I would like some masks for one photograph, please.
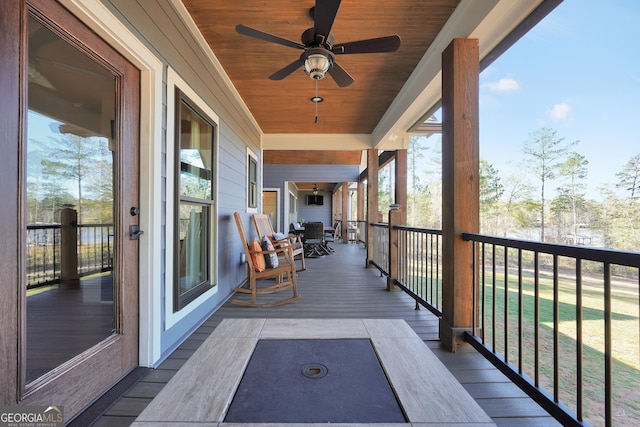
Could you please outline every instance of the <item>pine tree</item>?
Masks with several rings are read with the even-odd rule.
[[[630,159],[624,166],[622,171],[618,172],[616,176],[619,180],[617,187],[624,189],[626,191],[630,192],[630,199],[634,200],[640,195],[640,154],[637,154]]]
[[[524,142],[523,153],[531,158],[531,161],[527,163],[530,169],[540,182],[540,223],[541,227],[540,236],[540,240],[544,242],[545,232],[545,208],[546,186],[550,180],[555,178],[557,172],[566,158],[570,147],[576,144],[578,141],[573,142],[568,144],[564,142],[565,138],[560,138],[556,136],[556,131],[549,128],[540,128],[530,134],[529,139]]]

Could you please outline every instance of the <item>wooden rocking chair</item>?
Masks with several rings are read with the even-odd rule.
[[[299,257],[301,263],[301,267],[295,271],[300,272],[306,270],[304,250],[304,246],[300,235],[294,236],[287,236],[283,239],[277,240],[272,239],[275,248],[284,245],[290,245],[292,248],[292,253],[294,258]],[[265,235],[271,238],[275,232],[273,229],[269,216],[266,214],[254,214],[252,217],[258,235],[261,239]]]
[[[256,307],[269,307],[288,303],[296,300],[300,298],[297,291],[296,270],[291,247],[284,247],[276,248],[272,251],[251,250],[247,241],[241,216],[235,211],[234,217],[246,256],[247,264],[247,280],[248,288],[242,287],[234,288],[238,292],[251,294],[251,302],[238,299],[231,300],[232,304]],[[254,261],[258,257],[263,257],[272,254],[276,254],[279,259],[279,265],[274,268],[266,268],[262,271],[257,271]],[[292,289],[294,295],[289,298],[261,303],[257,303],[257,295],[278,292],[288,289]],[[261,279],[275,279],[275,283],[267,286],[258,288],[257,281]]]

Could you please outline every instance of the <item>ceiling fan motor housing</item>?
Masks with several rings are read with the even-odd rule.
[[[309,75],[312,79],[317,80],[324,78],[326,73],[330,70],[335,60],[335,55],[330,51],[321,47],[314,47],[307,50],[301,55],[301,59],[304,64],[304,68],[307,75]]]

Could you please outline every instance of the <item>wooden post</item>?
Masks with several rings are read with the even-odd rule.
[[[358,228],[361,233],[361,238],[364,240],[365,248],[367,243],[366,222],[364,224],[364,228],[362,227],[363,221],[367,221],[364,215],[365,211],[364,206],[364,185],[362,181],[358,181],[357,186],[357,197],[356,195]]]
[[[61,256],[60,261],[60,267],[61,271],[60,276],[60,289],[79,289],[80,283],[78,272],[77,227],[77,211],[69,208],[63,208],[60,213],[61,230],[60,237]]]
[[[394,229],[394,225],[403,225],[401,223],[403,215],[400,205],[391,205],[388,213],[389,223],[388,221],[389,233],[388,262],[389,261],[387,281],[387,290],[391,291],[398,288],[393,281],[399,276],[398,231]]]
[[[395,157],[395,203],[401,206],[400,212],[402,213],[398,223],[400,225],[406,225],[407,221],[407,208],[406,210],[407,202],[407,149],[396,150]]]
[[[366,246],[367,252],[366,265],[368,268],[369,262],[373,255],[373,249],[374,240],[372,223],[380,222],[378,220],[378,149],[367,149],[367,215]]]
[[[343,181],[342,186],[342,219],[341,227],[342,243],[348,243],[348,236],[347,232],[349,216],[348,215],[348,183]]]
[[[339,188],[336,192],[334,197],[335,207],[335,219],[340,220],[342,219],[342,215],[341,188]]]
[[[364,211],[365,213],[364,204],[364,186],[363,182],[359,181],[357,184],[357,220],[359,221],[363,221],[365,220]]]
[[[472,329],[473,303],[472,243],[462,241],[461,232],[479,232],[479,133],[478,106],[479,56],[477,39],[454,39],[442,54],[442,105],[443,127],[442,148],[443,192],[442,200],[443,242],[443,287],[442,316],[439,329],[441,343],[452,352],[456,351],[457,346],[464,343],[462,336],[463,331]]]

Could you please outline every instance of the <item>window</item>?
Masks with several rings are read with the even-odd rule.
[[[213,286],[211,261],[213,257],[213,233],[212,220],[214,200],[215,130],[214,122],[204,114],[180,91],[176,89],[175,176],[176,200],[174,215],[175,238],[174,255],[174,312],[181,309]]]
[[[258,163],[257,156],[247,148],[247,204],[248,210],[253,212],[257,212],[258,204]]]

